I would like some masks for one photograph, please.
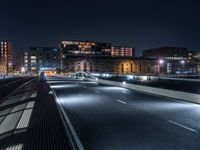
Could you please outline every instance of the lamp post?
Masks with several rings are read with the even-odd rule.
[[[183,72],[181,73],[184,73],[185,69],[184,67],[185,61],[184,60],[180,60],[182,61],[180,62],[182,66],[182,70]]]
[[[160,70],[159,74],[163,73],[162,72],[162,68],[164,63],[164,60],[163,59],[159,59],[158,63],[159,61]]]
[[[24,74],[25,72],[25,68],[23,66],[21,69],[21,73]]]

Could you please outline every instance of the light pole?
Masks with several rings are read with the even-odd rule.
[[[184,75],[184,70],[185,72],[184,67],[185,61],[184,60],[180,60],[182,61],[180,62],[182,66],[182,72]]]
[[[23,66],[21,69],[21,73],[24,74],[25,72],[25,68]]]
[[[159,62],[160,69],[159,76],[162,72],[162,68],[164,63],[164,60],[163,59],[159,59],[158,63]]]

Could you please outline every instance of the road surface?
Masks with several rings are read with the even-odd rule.
[[[96,82],[80,80],[67,80],[59,77],[52,77],[47,79],[54,90],[62,108],[63,108],[65,114],[69,120],[74,131],[77,136],[77,140],[82,147],[87,150],[156,150],[200,150],[200,106],[196,104],[179,101],[175,99],[159,97],[138,92],[120,87],[101,84],[97,84]]]

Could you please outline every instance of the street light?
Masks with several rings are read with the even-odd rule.
[[[181,60],[181,64],[185,64],[185,61],[183,60]]]
[[[163,59],[159,59],[159,62],[158,60],[160,67],[160,74],[162,71],[162,67],[164,63],[164,60]]]
[[[21,69],[22,74],[23,73],[25,72],[25,68],[23,66]]]
[[[162,60],[161,58],[159,61],[159,64],[163,64],[164,62],[163,58]]]
[[[184,73],[185,69],[184,65],[185,63],[184,59],[183,61],[182,59],[180,63],[182,64],[182,68],[183,72],[181,73]]]

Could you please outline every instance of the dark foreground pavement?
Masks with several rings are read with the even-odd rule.
[[[76,141],[80,142],[81,146],[88,150],[200,150],[200,106],[195,104],[180,101],[170,98],[170,99],[136,92],[128,89],[108,85],[98,84],[96,82],[86,81],[68,81],[57,78],[49,78],[49,82],[54,90],[67,118],[65,120],[69,119],[72,127],[78,137]]]
[[[19,89],[9,97],[4,100],[4,101],[0,103],[0,149],[17,150],[56,150],[61,149],[65,150],[69,149],[69,145],[67,135],[66,137],[65,131],[58,112],[53,96],[49,94],[49,85],[45,83],[38,83],[36,79],[35,79],[25,85]]]

